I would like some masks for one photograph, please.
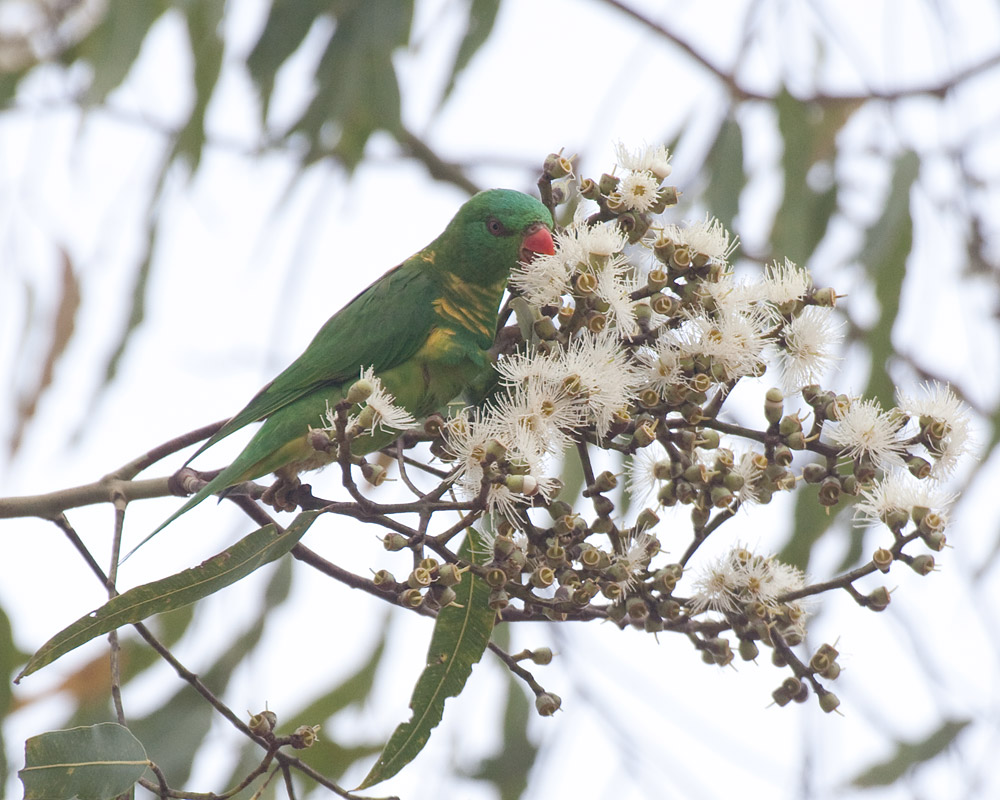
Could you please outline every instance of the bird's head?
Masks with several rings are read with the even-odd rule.
[[[435,265],[470,283],[490,285],[506,279],[518,261],[530,261],[536,254],[554,254],[554,243],[551,235],[552,217],[547,208],[536,198],[514,190],[493,189],[478,193],[462,206],[441,236],[428,249],[435,251]]]

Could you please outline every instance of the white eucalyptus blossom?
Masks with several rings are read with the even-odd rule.
[[[854,459],[866,459],[877,468],[900,465],[905,447],[901,438],[901,430],[905,421],[901,414],[883,411],[877,399],[854,398],[840,413],[834,425],[829,431],[829,438],[841,448],[842,454]]]
[[[566,252],[560,248],[552,255],[538,255],[529,263],[518,263],[512,271],[510,280],[512,286],[523,294],[529,303],[539,306],[557,303],[562,295],[568,292],[570,287],[570,277],[574,268],[568,261]],[[556,239],[557,243],[559,239],[558,233]]]
[[[644,145],[635,150],[631,150],[619,141],[614,146],[618,165],[625,169],[636,171],[649,171],[658,178],[662,180],[671,175],[670,156],[668,149],[662,145]]]
[[[773,262],[766,267],[761,281],[762,293],[765,299],[777,305],[800,299],[812,288],[812,281],[808,272],[787,258],[785,258],[783,263]]]
[[[638,286],[634,276],[634,269],[624,256],[611,257],[596,274],[597,280],[596,295],[607,303],[609,307],[606,315],[610,323],[624,336],[631,337],[638,333],[638,325],[635,318],[635,303],[629,296]]]
[[[628,171],[621,177],[615,192],[625,209],[642,213],[650,211],[655,205],[657,201],[660,182],[654,175],[645,171]]]
[[[644,531],[637,534],[630,536],[624,544],[624,551],[614,557],[614,561],[624,567],[627,577],[623,580],[618,582],[621,588],[626,591],[639,584],[639,575],[648,567],[651,560],[659,550],[659,543],[655,536],[650,533]]]
[[[688,222],[682,225],[670,224],[663,227],[653,244],[669,241],[706,256],[714,263],[726,264],[738,244],[738,237],[734,237],[719,220],[706,214],[702,221]]]
[[[483,412],[464,412],[448,420],[445,427],[448,450],[457,462],[459,470],[454,486],[466,497],[478,497],[483,490],[485,481],[487,507],[490,512],[498,513],[516,523],[520,507],[529,501],[530,497],[537,495],[547,498],[559,483],[553,478],[545,474],[547,455],[535,433],[517,421],[505,418],[496,413],[496,409],[488,407]],[[523,479],[523,490],[514,492],[505,480],[493,480],[494,476],[502,477],[513,474]]]
[[[651,444],[636,451],[630,458],[626,465],[625,472],[625,482],[626,490],[630,495],[634,504],[642,504],[669,476],[670,463],[668,453],[660,442],[654,440]]]
[[[573,226],[567,229],[566,236],[571,238],[579,251],[588,255],[609,257],[623,251],[627,242],[627,236],[615,222],[606,222],[594,224],[587,224],[585,220],[586,214],[578,214],[578,218],[574,220]],[[578,210],[582,210],[586,207],[581,205]]]
[[[844,324],[835,317],[832,308],[817,306],[806,306],[784,327],[782,335],[783,343],[778,352],[778,362],[785,388],[793,392],[805,385],[817,383],[827,370],[837,359],[836,352],[842,340]]]
[[[780,611],[782,605],[795,607],[799,613],[799,617],[804,620],[804,609],[797,603],[782,603],[781,596],[805,587],[805,576],[801,571],[790,565],[785,564],[772,555],[765,556],[754,553],[745,547],[738,545],[701,572],[695,583],[696,592],[692,595],[689,606],[694,614],[709,610],[732,613],[741,611],[750,605],[759,603],[772,613]]]
[[[752,505],[760,501],[757,489],[760,480],[769,463],[764,453],[748,450],[735,454],[733,466],[730,471],[742,479],[742,486],[734,492],[738,500],[742,506]]]
[[[894,470],[862,490],[861,497],[854,507],[854,519],[869,525],[876,525],[884,522],[888,514],[895,512],[911,513],[914,508],[926,508],[934,510],[942,520],[943,525],[947,525],[949,510],[956,496],[943,491],[934,482],[917,479],[905,470]]]
[[[635,356],[638,363],[643,369],[643,381],[642,388],[652,389],[662,396],[671,387],[681,383],[682,379],[680,362],[681,350],[675,337],[672,332],[666,331],[657,339],[652,347],[644,347],[637,349]]]
[[[691,355],[703,355],[709,357],[723,369],[727,380],[761,373],[766,365],[766,349],[769,343],[771,321],[769,313],[757,306],[751,306],[743,310],[727,309],[718,315],[710,316],[702,312],[691,314],[676,332],[681,352]]]
[[[347,425],[348,429],[363,416],[365,429],[373,431],[380,430],[406,431],[417,427],[416,420],[406,409],[395,404],[395,397],[386,390],[372,367],[361,368],[359,380],[370,383],[373,390],[362,403],[362,414],[349,416]],[[334,428],[336,414],[328,405],[326,416],[330,428]],[[365,409],[370,410],[364,414]]]
[[[947,385],[936,382],[922,384],[917,395],[897,391],[897,404],[900,410],[919,419],[924,418],[940,423],[942,434],[934,449],[929,448],[934,459],[931,475],[936,478],[943,478],[951,473],[962,455],[968,450],[969,442],[970,410]]]

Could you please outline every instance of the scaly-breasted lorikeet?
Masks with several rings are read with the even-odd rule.
[[[263,425],[233,462],[193,495],[146,540],[211,495],[274,471],[281,480],[293,480],[299,472],[318,468],[335,457],[310,445],[309,429],[329,427],[326,415],[358,378],[361,369],[371,367],[398,404],[418,419],[442,407],[479,379],[490,367],[489,348],[493,345],[500,301],[513,266],[537,253],[553,254],[552,215],[540,201],[518,191],[497,189],[480,192],[464,204],[438,238],[372,284],[326,322],[303,353],[200,447],[191,460],[215,443],[251,423],[263,420]],[[397,434],[375,432],[355,440],[351,450],[360,455],[388,445]]]

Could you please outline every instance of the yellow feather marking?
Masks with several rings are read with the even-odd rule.
[[[464,328],[485,337],[492,337],[496,307],[500,296],[506,283],[506,277],[495,285],[481,286],[470,284],[451,274],[446,274],[444,278],[444,290],[441,297],[433,302],[434,307],[438,314]]]
[[[414,357],[418,360],[427,360],[428,358],[435,360],[453,347],[452,341],[455,335],[455,331],[446,328],[434,327],[426,340]]]
[[[426,250],[420,254],[420,258],[424,261],[431,264],[435,264],[436,253],[432,250]]]

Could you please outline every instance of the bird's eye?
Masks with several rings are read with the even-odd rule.
[[[502,223],[495,218],[489,218],[486,223],[488,231],[495,236],[499,236],[505,234],[505,229]]]

